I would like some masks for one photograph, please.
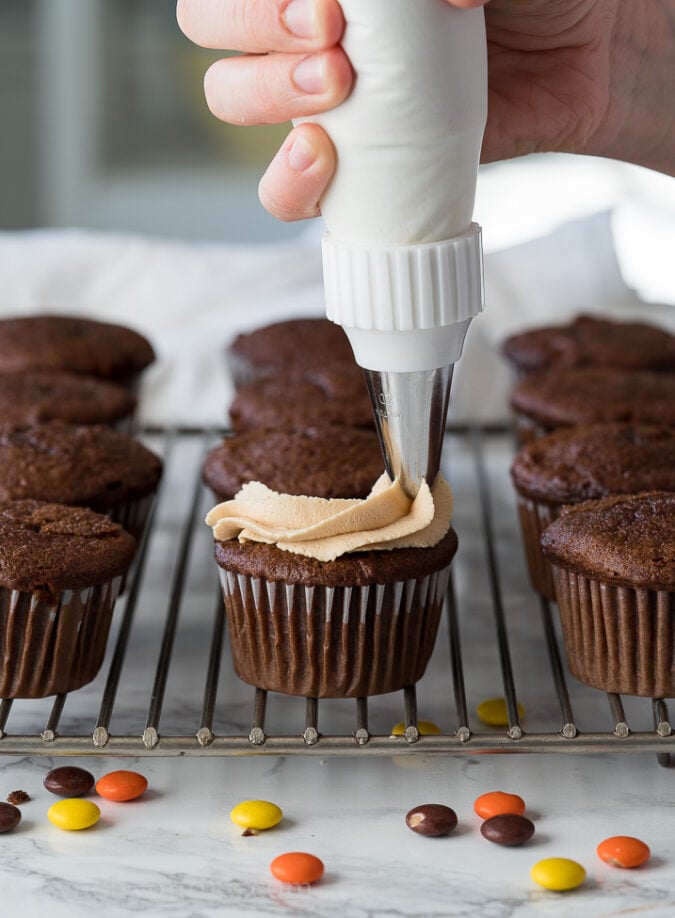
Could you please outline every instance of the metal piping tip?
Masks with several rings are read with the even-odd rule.
[[[439,471],[452,377],[453,365],[436,369],[412,372],[396,372],[365,370],[365,374],[387,472],[392,479],[398,478],[405,493],[413,500],[417,495],[422,479],[433,485]]]

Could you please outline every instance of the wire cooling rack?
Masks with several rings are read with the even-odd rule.
[[[142,429],[138,435],[165,458],[165,474],[125,595],[119,602],[104,667],[96,681],[78,692],[38,701],[0,700],[0,754],[169,756],[290,755],[473,755],[493,753],[656,753],[659,765],[672,765],[675,743],[665,700],[609,696],[581,685],[567,673],[555,607],[535,596],[528,586],[508,472],[513,447],[509,430],[498,428],[450,427],[444,452],[445,472],[455,490],[455,525],[461,541],[446,599],[444,620],[427,674],[420,683],[394,695],[340,701],[292,698],[245,686],[233,673],[209,532],[202,516],[213,501],[200,481],[204,453],[227,431]],[[491,696],[504,698],[508,722],[501,727],[485,727],[474,714],[476,702]],[[426,734],[423,720],[429,713],[440,726],[440,733]],[[390,725],[399,720],[396,736]]]

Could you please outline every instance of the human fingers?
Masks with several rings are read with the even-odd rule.
[[[259,197],[264,207],[276,218],[288,222],[318,216],[320,212],[319,203],[324,191],[332,176],[335,166],[335,151],[326,133],[315,123],[303,123],[292,130],[264,174],[259,185]]]
[[[344,28],[344,20],[338,0],[178,0],[176,14],[179,26],[186,36],[195,43],[204,47],[253,53],[264,53],[273,51],[292,52],[307,52],[331,47],[339,42]]]
[[[352,71],[348,60],[340,46],[325,51],[307,55],[290,54],[248,55],[226,58],[216,62],[206,71],[204,85],[207,103],[212,113],[222,120],[241,125],[279,123],[294,118],[318,113],[338,105],[349,93],[352,82]]]

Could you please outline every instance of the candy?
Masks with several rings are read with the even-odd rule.
[[[479,796],[474,802],[474,810],[481,818],[486,819],[499,815],[506,814],[514,814],[521,815],[525,812],[526,806],[524,801],[519,795],[498,791],[492,791]]]
[[[282,882],[292,884],[307,884],[316,882],[323,876],[324,870],[323,862],[314,855],[302,852],[291,852],[277,856],[270,864],[270,869],[273,875]]]
[[[422,720],[417,722],[417,728],[420,735],[437,735],[441,734],[441,730],[439,726],[433,722]],[[391,730],[390,735],[393,736],[404,735],[406,727],[404,722],[399,722]]]
[[[492,842],[500,845],[512,847],[522,845],[531,839],[535,830],[534,824],[526,817],[513,813],[505,813],[488,818],[482,824],[480,830],[483,837]]]
[[[69,798],[82,796],[86,794],[93,788],[95,780],[92,774],[84,769],[73,766],[62,766],[49,771],[43,782],[45,789],[58,796]]]
[[[22,817],[21,812],[16,806],[8,803],[0,802],[0,834],[13,830],[20,822]]]
[[[491,726],[508,726],[509,722],[506,701],[504,698],[491,698],[483,701],[477,706],[476,713],[480,721]],[[523,706],[517,702],[517,710],[519,719],[523,718],[525,712]]]
[[[144,776],[137,772],[125,770],[119,770],[106,774],[96,782],[96,791],[100,796],[112,801],[121,802],[130,801],[142,795],[147,788],[148,782]]]
[[[97,823],[100,817],[100,811],[97,805],[90,801],[77,798],[72,798],[59,801],[50,807],[47,814],[50,821],[56,826],[64,830],[71,831],[86,829]]]
[[[456,813],[451,808],[441,804],[424,804],[411,809],[406,816],[406,823],[409,828],[422,835],[437,837],[449,834],[457,825],[458,821]]]
[[[262,800],[249,800],[240,803],[231,810],[230,815],[233,822],[245,829],[264,830],[274,827],[281,821],[283,814],[281,809],[276,805],[270,802]]]
[[[635,837],[627,836],[615,836],[606,839],[599,844],[596,850],[600,859],[615,867],[624,868],[633,868],[644,864],[650,857],[650,848],[643,842]]]
[[[565,858],[554,858],[545,859],[538,862],[531,868],[530,875],[533,881],[545,888],[556,891],[564,891],[573,889],[579,886],[584,882],[586,873],[583,867],[575,861]]]

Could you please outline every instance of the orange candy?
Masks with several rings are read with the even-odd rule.
[[[483,794],[474,801],[474,810],[482,819],[487,819],[497,815],[508,814],[512,814],[523,815],[526,808],[525,802],[520,796],[500,791],[494,791]]]
[[[622,868],[633,868],[644,864],[649,858],[651,853],[649,847],[643,842],[635,837],[625,836],[615,836],[606,839],[599,844],[596,850],[599,858],[612,866]]]
[[[304,852],[291,852],[277,856],[270,864],[270,870],[277,879],[287,884],[307,884],[316,882],[323,876],[324,870],[323,862],[315,856]]]
[[[147,779],[142,775],[136,772],[124,770],[119,770],[107,774],[99,779],[96,784],[96,791],[100,796],[112,801],[123,802],[135,799],[144,793],[148,785]]]

